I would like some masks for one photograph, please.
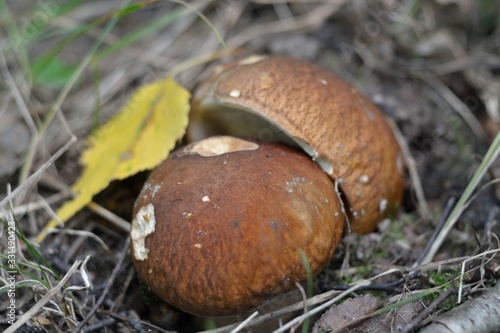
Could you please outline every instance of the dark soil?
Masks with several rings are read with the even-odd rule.
[[[342,290],[355,281],[372,277],[393,268],[403,270],[417,262],[449,203],[456,203],[484,156],[500,127],[500,55],[500,8],[492,1],[339,1],[311,3],[304,1],[288,3],[270,0],[252,1],[221,0],[210,3],[202,0],[194,3],[222,35],[230,50],[240,54],[285,54],[305,59],[331,70],[363,92],[397,125],[415,163],[420,179],[407,177],[403,204],[392,220],[383,221],[376,232],[368,235],[346,235],[329,266],[314,280],[315,296],[336,289]],[[118,1],[88,1],[38,27],[40,35],[17,52],[4,48],[0,97],[0,200],[8,195],[7,183],[14,189],[27,181],[28,187],[12,199],[13,208],[45,198],[54,210],[64,201],[50,197],[65,192],[81,173],[78,158],[85,146],[85,137],[117,111],[139,85],[161,77],[182,61],[223,49],[215,35],[199,17],[189,14],[88,66],[61,105],[62,117],[56,117],[37,143],[29,176],[45,163],[68,139],[67,127],[79,140],[39,178],[30,182],[21,176],[34,135],[9,82],[14,82],[34,124],[39,127],[63,87],[34,82],[26,70],[37,55],[54,50],[67,35],[65,29],[92,22],[111,13],[121,5]],[[151,323],[164,330],[194,332],[244,320],[248,315],[232,319],[207,319],[183,313],[158,299],[138,280],[127,249],[128,233],[113,223],[85,208],[62,228],[85,233],[60,232],[49,235],[37,249],[46,261],[39,264],[52,267],[63,277],[75,262],[90,256],[86,268],[91,287],[67,293],[65,300],[60,292],[43,308],[33,313],[19,332],[70,332],[85,318],[102,295],[104,299],[84,328],[84,332],[147,332]],[[432,261],[469,257],[497,246],[500,191],[497,183],[483,189],[464,213]],[[423,290],[442,284],[444,279],[456,286],[460,262],[441,269],[424,269],[418,274],[390,274],[375,281],[367,291],[383,301],[412,290]],[[132,206],[146,177],[146,172],[114,183],[94,198],[95,202],[127,221],[131,221]],[[105,44],[129,37],[145,24],[183,7],[175,3],[150,1],[143,8],[120,19]],[[7,0],[7,6],[21,30],[61,4],[56,0],[33,4]],[[499,277],[499,254],[494,254],[491,261],[482,266],[478,263],[468,266],[465,293],[475,291],[480,283],[491,286]],[[68,64],[79,64],[105,25],[100,25],[71,41],[59,51],[60,59]],[[20,229],[29,240],[35,238],[50,218],[48,205],[15,216]],[[16,287],[17,320],[49,292],[36,282]],[[180,73],[177,79],[191,90],[209,64],[203,64]],[[18,245],[17,259],[34,264],[36,260],[22,241]],[[7,329],[7,300],[2,296],[0,303],[0,328]],[[36,268],[23,267],[25,272],[17,274],[17,282],[33,280],[26,271],[44,279]],[[65,286],[83,286],[87,277],[74,273]],[[498,162],[483,179],[482,185],[500,176],[500,166]],[[7,23],[1,23],[5,44],[15,34]],[[7,268],[0,269],[1,293],[7,292]],[[101,97],[96,99],[95,75],[100,77]],[[278,327],[275,322],[252,331],[270,331]],[[3,229],[2,254],[7,252],[7,232]],[[424,202],[417,200],[415,187],[423,188]],[[3,221],[7,221],[9,205],[0,208]],[[284,322],[300,315],[299,311],[284,318]],[[415,325],[415,329],[429,322],[428,317]],[[277,303],[268,306],[279,309],[285,306]],[[54,287],[59,281],[49,277]],[[433,299],[427,298],[422,301],[428,305]],[[125,253],[123,264],[116,265]]]

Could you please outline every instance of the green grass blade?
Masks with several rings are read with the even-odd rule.
[[[28,252],[33,259],[38,265],[38,269],[44,277],[47,282],[49,279],[45,271],[41,265],[47,267],[54,277],[58,280],[62,279],[43,256],[32,244],[25,236],[20,227],[17,219],[14,220],[16,227],[15,233],[19,240],[20,240],[24,243]],[[5,224],[8,223],[5,221],[1,221]]]
[[[310,264],[306,254],[305,253],[302,249],[298,249],[298,252],[302,262],[304,268],[306,272],[307,283],[306,296],[307,299],[311,298],[313,294],[313,276]],[[309,329],[310,322],[310,318],[308,316],[304,321],[302,327],[302,333],[307,333]]]
[[[36,281],[30,281],[26,280],[28,281],[24,281],[17,283],[16,284],[16,289],[20,289],[26,287],[31,287],[41,282],[37,280]],[[10,291],[10,286],[5,286],[0,288],[0,294],[5,293]],[[43,286],[48,289],[46,285]]]
[[[4,269],[7,271],[14,271],[25,276],[29,276],[30,277],[34,280],[41,284],[48,290],[50,289],[50,284],[49,284],[41,279],[37,276],[30,272],[22,269],[18,269],[18,268],[13,270],[8,266],[2,265],[0,268]],[[7,289],[4,291],[8,291],[10,289],[9,286],[5,286],[1,288],[0,289],[0,293],[4,292],[3,289]],[[16,289],[18,285],[19,284],[16,284]]]
[[[435,293],[438,291],[436,290],[426,290],[419,293],[395,303],[384,307],[377,310],[373,312],[370,316],[374,315],[373,316],[381,314],[400,307],[418,300]]]
[[[450,214],[442,230],[437,237],[428,253],[422,260],[422,264],[426,264],[430,262],[437,252],[448,234],[458,220],[458,219],[465,208],[467,202],[479,184],[484,175],[496,159],[500,153],[500,132],[499,132],[490,146],[482,162],[473,176],[456,205]]]
[[[116,42],[105,48],[97,54],[97,58],[103,58],[143,38],[147,35],[163,28],[174,22],[181,17],[188,13],[181,10],[175,10],[175,11],[150,23],[143,27],[129,34],[120,40]]]

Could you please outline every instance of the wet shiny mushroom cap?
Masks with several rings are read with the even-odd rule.
[[[403,165],[399,147],[388,124],[380,110],[353,87],[328,71],[302,60],[281,56],[254,56],[222,65],[215,69],[212,75],[199,84],[194,96],[188,135],[193,140],[199,140],[206,137],[223,134],[245,137],[250,137],[273,142],[281,142],[299,147],[312,157],[332,179],[338,183],[348,212],[352,230],[361,233],[373,231],[379,221],[400,204],[403,188]]]
[[[152,172],[134,206],[131,239],[132,256],[138,273],[154,293],[169,303],[187,312],[207,316],[218,316],[239,314],[256,307],[279,294],[296,288],[295,282],[303,283],[306,279],[306,269],[301,254],[306,258],[314,275],[318,274],[329,262],[341,237],[344,221],[340,203],[330,178],[304,152],[279,144],[260,143],[229,137],[214,137],[190,145],[175,152]]]

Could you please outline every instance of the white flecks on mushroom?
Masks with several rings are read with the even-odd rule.
[[[328,84],[327,80],[323,79],[319,79],[319,82],[324,85],[327,85]]]
[[[202,199],[203,202],[210,202],[210,200],[209,196],[205,195]]]
[[[388,202],[386,199],[382,198],[379,203],[379,212],[382,213],[386,210]]]
[[[148,199],[148,195],[151,195],[151,199],[155,197],[155,195],[161,187],[162,184],[156,184],[153,186],[147,182],[141,191],[141,194],[144,200],[146,200]]]
[[[159,184],[157,184],[153,187],[152,192],[152,198],[156,197],[155,196],[155,195],[161,187],[161,185]]]
[[[285,188],[287,192],[291,194],[294,193],[294,188],[298,188],[299,191],[301,191],[301,188],[297,186],[301,183],[305,183],[307,181],[305,177],[293,177],[291,181],[285,183]]]
[[[231,153],[231,152],[255,150],[259,148],[259,144],[254,142],[241,139],[235,138],[228,136],[215,136],[196,143],[190,145],[184,148],[184,151],[189,154],[197,154],[204,157],[208,157]]]
[[[155,221],[154,206],[151,202],[147,205],[142,207],[138,212],[134,218],[132,222],[131,231],[131,238],[133,249],[134,255],[136,259],[142,261],[148,258],[149,249],[146,248],[145,243],[145,238],[150,234],[154,233],[155,229],[156,219]]]
[[[229,94],[231,97],[238,98],[241,96],[241,91],[236,89],[234,89],[230,91]]]
[[[194,244],[194,248],[195,247],[199,249],[202,248],[202,245],[198,243]]]
[[[355,221],[356,220],[357,220],[359,216],[358,212],[356,211],[351,207],[349,210],[351,213]]]
[[[363,175],[359,177],[359,181],[362,183],[367,183],[369,180],[369,176],[365,174],[363,174]]]

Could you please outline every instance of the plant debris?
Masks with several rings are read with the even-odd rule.
[[[398,327],[409,333],[457,324],[472,332],[467,319],[472,310],[476,332],[498,332],[498,283],[500,276],[500,211],[498,145],[500,125],[500,9],[495,1],[361,1],[196,0],[185,3],[178,1],[64,1],[48,0],[39,2],[0,1],[2,35],[0,39],[0,216],[0,330],[19,328],[19,332],[70,332],[76,329],[88,332],[296,332],[318,326],[325,311],[350,311],[361,299],[376,298],[385,305],[379,310],[363,311],[362,316],[378,315],[359,324],[327,315],[329,325],[356,331],[368,323],[389,331]],[[219,319],[194,317],[158,300],[139,282],[126,247],[133,203],[147,177],[147,171],[112,183],[62,226],[50,230],[44,241],[38,244],[33,241],[62,204],[71,197],[71,187],[83,172],[78,160],[86,146],[86,138],[120,110],[138,87],[171,75],[190,91],[210,69],[213,63],[256,53],[288,55],[306,59],[338,74],[374,102],[397,127],[413,177],[405,177],[405,199],[397,215],[380,223],[376,232],[362,236],[346,233],[331,263],[313,282],[314,297],[269,303],[263,308],[240,317]],[[458,213],[452,227],[442,227],[458,202]],[[467,203],[458,201],[469,185]],[[482,164],[481,177],[471,178]],[[439,247],[433,240],[440,236],[443,241]]]

